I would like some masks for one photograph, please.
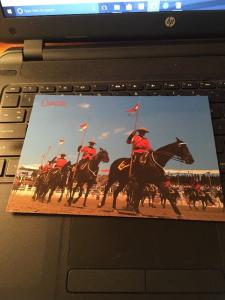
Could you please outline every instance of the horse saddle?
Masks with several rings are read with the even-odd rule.
[[[80,170],[84,170],[87,166],[88,165],[88,161],[81,163],[79,167]]]
[[[127,169],[130,165],[130,163],[128,161],[124,160],[118,165],[118,167],[117,168],[121,171],[125,169],[126,167]]]

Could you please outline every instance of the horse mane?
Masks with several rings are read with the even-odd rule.
[[[173,142],[173,143],[168,144],[161,147],[155,150],[154,152],[157,152],[164,151],[171,146],[175,145],[176,143],[177,145],[177,142]]]

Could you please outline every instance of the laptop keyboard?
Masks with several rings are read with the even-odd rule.
[[[223,184],[225,183],[225,80],[223,81],[185,81],[181,82],[175,81],[153,82],[140,82],[136,83],[128,82],[109,83],[65,84],[39,85],[14,85],[5,87],[1,95],[0,110],[0,183],[8,183],[12,182],[17,168],[18,162],[31,112],[34,99],[36,94],[54,94],[77,95],[114,96],[157,96],[161,95],[168,96],[173,96],[182,95],[187,96],[200,95],[209,96],[210,105],[214,131],[219,163]]]

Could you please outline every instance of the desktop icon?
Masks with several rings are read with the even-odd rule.
[[[127,3],[129,4],[126,4],[126,10],[128,11],[132,11],[133,7],[131,3]]]
[[[176,2],[176,9],[179,9],[180,10],[182,6],[182,3],[180,2]]]
[[[145,3],[139,3],[138,6],[139,11],[140,10],[144,10],[145,8]]]
[[[119,11],[121,8],[120,4],[114,4],[114,9],[115,11]]]
[[[17,13],[20,15],[22,15],[24,12],[22,8],[17,8]]]

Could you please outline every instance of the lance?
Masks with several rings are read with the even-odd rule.
[[[82,149],[85,139],[88,126],[88,123],[84,123],[80,125],[80,127],[82,131],[81,143],[80,144]],[[79,150],[77,155],[76,164],[79,162],[80,155],[81,151]]]
[[[47,152],[43,154],[42,153],[41,159],[42,157],[41,164],[41,165],[45,164],[43,163],[46,162],[47,159],[52,147],[51,148],[51,144],[50,146],[49,144]]]
[[[57,157],[60,153],[63,153],[64,148],[63,148],[65,140],[63,139],[59,139],[58,144],[57,151],[57,155],[56,153]]]
[[[136,105],[129,110],[127,111],[130,112],[134,112],[135,114],[135,119],[134,128],[134,132],[137,128],[138,118],[138,114],[140,106],[140,103],[137,103]],[[133,143],[132,145],[130,159],[129,175],[130,178],[131,176],[132,171],[133,159]]]

